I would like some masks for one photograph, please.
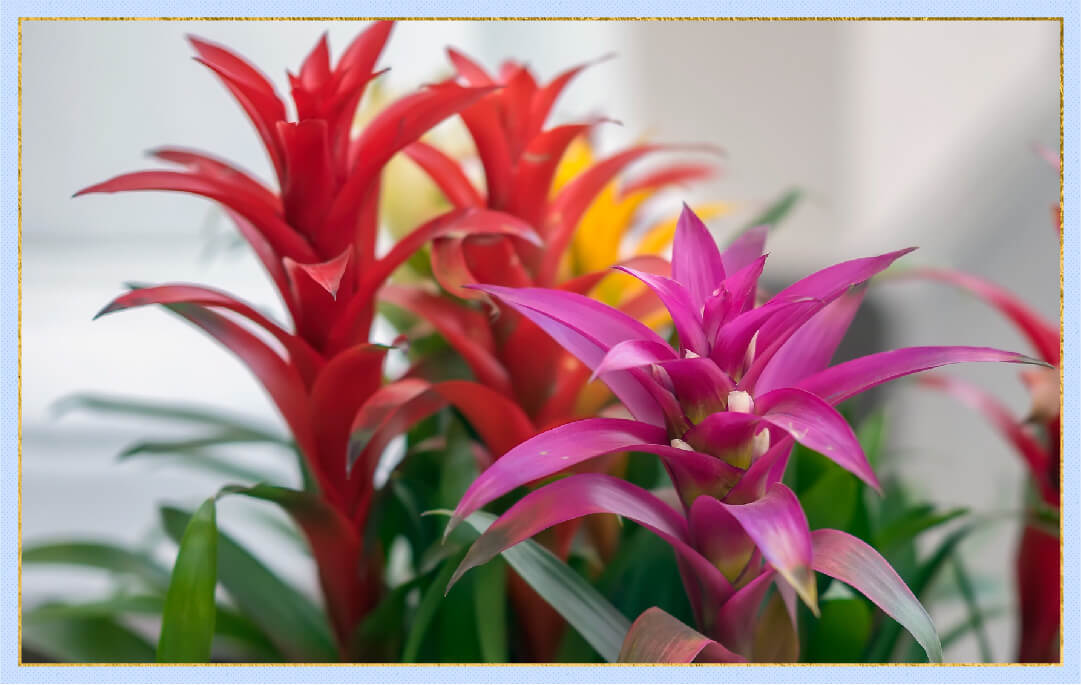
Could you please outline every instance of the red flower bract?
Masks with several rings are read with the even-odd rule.
[[[447,80],[406,96],[387,107],[357,134],[350,133],[355,111],[392,28],[392,22],[377,22],[360,34],[332,67],[325,36],[289,80],[297,120],[288,120],[285,105],[266,76],[227,49],[192,37],[198,61],[214,72],[249,117],[263,143],[277,178],[277,193],[232,165],[200,152],[174,148],[156,149],[154,156],[181,168],[128,173],[82,190],[78,194],[140,190],[178,191],[203,196],[221,205],[266,268],[293,321],[291,331],[233,296],[201,285],[175,284],[141,288],[115,299],[101,313],[159,303],[205,331],[242,360],[262,384],[287,423],[318,492],[280,500],[304,530],[313,549],[329,613],[344,655],[355,625],[374,604],[382,588],[379,555],[365,552],[364,533],[373,492],[373,459],[350,469],[346,445],[355,418],[380,414],[388,396],[412,392],[412,387],[383,386],[382,366],[386,348],[368,343],[377,292],[394,270],[428,241],[480,233],[508,235],[526,242],[538,240],[528,223],[481,207],[457,208],[416,228],[382,257],[375,255],[381,168],[396,154],[435,125],[492,92],[495,86],[472,87]],[[449,384],[426,388],[432,406],[459,405],[466,414],[478,414],[484,406],[485,390]],[[281,348],[269,345],[250,326],[269,332]]]

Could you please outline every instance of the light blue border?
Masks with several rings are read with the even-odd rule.
[[[367,2],[279,0],[265,2],[196,0],[165,3],[142,0],[87,2],[36,2],[5,0],[0,11],[0,68],[4,77],[0,97],[0,217],[0,315],[0,570],[0,682],[156,683],[253,682],[470,682],[481,681],[570,683],[577,682],[796,682],[824,683],[960,682],[1063,683],[1081,681],[1079,654],[1078,514],[1081,509],[1079,489],[1078,336],[1079,271],[1078,114],[1078,3],[1074,0],[1050,2],[873,2],[803,0],[798,2],[613,0],[586,3],[555,0],[493,1],[475,0],[453,4],[420,0]],[[513,14],[525,16],[936,16],[1065,16],[1065,63],[1064,332],[1064,534],[1065,582],[1064,665],[1060,667],[622,667],[596,666],[540,667],[76,667],[17,667],[17,558],[18,342],[17,194],[18,150],[17,32],[18,16],[503,16]]]

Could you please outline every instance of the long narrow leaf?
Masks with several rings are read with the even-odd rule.
[[[565,619],[606,661],[613,662],[618,660],[621,647],[631,623],[595,589],[579,575],[549,551],[534,541],[527,540],[501,553],[515,571]],[[483,533],[497,518],[484,512],[475,512],[463,521],[479,533]]]
[[[226,591],[243,613],[251,618],[267,635],[281,652],[290,658],[314,662],[335,662],[338,656],[326,617],[309,599],[281,580],[257,559],[227,535],[219,532],[217,554],[219,580]],[[161,514],[166,532],[175,540],[179,540],[190,516],[188,512],[172,507],[162,507]]]
[[[32,545],[22,550],[22,564],[52,564],[90,566],[115,573],[130,575],[138,578],[151,588],[165,591],[169,584],[169,572],[149,556],[110,543],[98,542],[57,542]]]
[[[22,616],[21,633],[24,659],[31,662],[46,659],[69,663],[149,663],[154,661],[154,648],[138,633],[112,618],[103,616],[55,618],[40,616],[34,611],[28,611]]]
[[[211,498],[204,502],[190,519],[184,531],[174,566],[162,616],[162,624],[157,651],[157,661],[168,663],[203,663],[209,661],[216,617],[214,596],[217,583],[217,533],[215,499]]]
[[[405,663],[415,662],[425,635],[446,592],[446,584],[449,580],[454,570],[464,555],[464,551],[445,560],[439,573],[424,593],[417,608],[402,654],[401,661]]]

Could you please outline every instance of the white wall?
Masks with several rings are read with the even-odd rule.
[[[442,47],[457,44],[489,64],[513,55],[548,76],[567,65],[614,51],[619,57],[585,73],[558,106],[565,117],[603,111],[624,123],[607,133],[611,141],[631,140],[644,132],[665,140],[713,142],[726,148],[728,173],[696,198],[724,199],[742,206],[731,222],[714,225],[722,234],[790,185],[804,188],[808,197],[772,241],[769,272],[779,281],[846,258],[919,244],[910,262],[953,265],[988,276],[1011,288],[1052,319],[1057,317],[1058,252],[1047,209],[1058,199],[1057,175],[1029,150],[1032,142],[1058,146],[1058,24],[1029,22],[722,22],[500,23],[412,22],[398,26],[383,60],[395,89],[430,80],[446,67]],[[84,390],[211,404],[275,423],[275,415],[254,381],[226,353],[158,310],[132,312],[91,323],[90,318],[127,280],[208,282],[276,311],[276,297],[246,252],[205,257],[207,202],[164,192],[69,199],[75,189],[145,164],[142,151],[165,143],[209,149],[268,178],[268,164],[245,119],[213,77],[190,57],[183,35],[190,32],[230,45],[262,67],[281,86],[322,31],[329,31],[332,49],[342,50],[360,24],[311,22],[30,22],[23,25],[23,523],[25,539],[100,533],[135,541],[161,499],[192,502],[207,495],[215,482],[180,470],[110,462],[119,447],[155,431],[150,427],[77,415],[54,420],[47,407],[64,394]],[[1023,473],[1015,458],[977,417],[943,399],[910,388],[896,388],[889,398],[897,462],[907,480],[934,502],[983,510],[1016,508]],[[988,310],[943,287],[894,284],[872,294],[888,315],[890,344],[986,344],[1025,351],[1024,342]],[[975,572],[1008,599],[1013,533],[1004,526],[992,540],[970,544]],[[1026,400],[1012,368],[972,368],[958,372],[997,392],[1020,412]],[[73,590],[58,574],[34,572],[24,578],[27,599]],[[1008,618],[993,623],[996,657],[1011,657],[1013,622]],[[257,452],[249,459],[291,474],[281,454]],[[226,502],[225,527],[245,527],[240,504]],[[295,559],[282,570],[311,586],[310,569]],[[967,642],[948,657],[975,660],[975,646]],[[959,615],[949,608],[937,618],[944,629]]]

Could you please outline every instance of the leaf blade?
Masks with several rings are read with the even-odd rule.
[[[158,663],[204,663],[209,661],[216,615],[214,594],[217,583],[217,534],[215,498],[208,498],[190,519],[185,528],[175,562],[162,614],[162,626],[156,654]]]

